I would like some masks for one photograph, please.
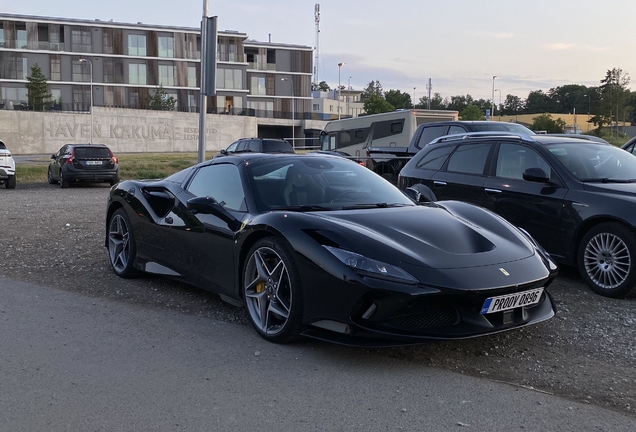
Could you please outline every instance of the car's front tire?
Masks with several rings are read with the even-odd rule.
[[[616,298],[624,297],[634,286],[636,282],[636,242],[633,232],[628,228],[616,222],[606,222],[598,225],[589,230],[583,237],[579,248],[577,262],[580,274],[591,290],[600,295]]]
[[[261,337],[271,342],[282,343],[291,342],[299,338],[302,328],[303,294],[299,275],[292,258],[292,254],[283,242],[274,238],[265,238],[257,242],[250,250],[243,269],[242,287],[249,317],[254,327]]]
[[[108,248],[110,263],[115,273],[119,276],[125,278],[132,278],[138,275],[140,271],[133,267],[136,256],[136,245],[131,223],[124,209],[120,208],[114,212],[109,221],[108,226]]]
[[[16,187],[17,182],[16,175],[12,175],[14,176],[9,176],[9,177],[6,181],[5,185],[7,189],[15,189]]]
[[[49,184],[57,184],[58,182],[58,181],[53,179],[52,172],[50,166],[49,166],[47,175],[47,179]]]

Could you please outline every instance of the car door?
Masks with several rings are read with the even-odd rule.
[[[446,200],[458,200],[474,204],[481,205],[484,197],[484,185],[488,166],[489,157],[494,146],[491,141],[479,141],[459,145],[448,159],[443,170],[438,171],[432,178],[432,189],[439,201]]]
[[[500,142],[490,175],[484,184],[485,197],[483,202],[483,206],[499,214],[513,224],[526,230],[550,253],[563,255],[562,246],[561,222],[563,202],[567,189],[548,162],[535,149],[521,143],[509,142]],[[542,168],[550,178],[550,183],[531,182],[523,179],[523,173],[527,168]]]
[[[66,157],[70,155],[71,151],[69,146],[65,145],[55,154],[51,166],[51,172],[54,179],[59,181],[60,177],[61,168],[66,161]]]
[[[187,275],[192,282],[203,287],[216,286],[216,291],[232,294],[236,273],[234,238],[236,234],[225,221],[211,214],[193,213],[186,210],[180,214],[178,223],[173,219],[169,227],[175,262],[179,272]],[[237,167],[232,164],[215,164],[199,168],[187,186],[181,201],[185,201],[189,198],[207,196],[213,198],[237,219],[242,220],[247,214],[243,184]]]

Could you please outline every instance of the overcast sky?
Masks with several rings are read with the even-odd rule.
[[[431,77],[433,90],[446,96],[471,94],[475,98],[491,99],[494,74],[496,88],[501,89],[502,97],[512,94],[525,98],[529,91],[571,84],[597,86],[607,70],[616,67],[636,75],[635,37],[632,23],[636,16],[636,0],[539,0],[529,1],[507,0],[454,0],[438,1],[416,0],[321,0],[320,5],[319,78],[336,87],[338,83],[338,62],[345,62],[341,69],[341,83],[359,89],[372,80],[379,80],[385,90],[396,89],[407,91],[418,99],[426,92],[426,83]],[[58,2],[47,0],[0,0],[0,11],[11,13],[68,18],[112,20],[120,22],[199,27],[204,0],[65,0]],[[235,30],[247,33],[251,39],[276,42],[315,46],[314,0],[209,0],[209,14],[218,16],[220,30]]]

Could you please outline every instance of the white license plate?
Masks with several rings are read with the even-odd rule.
[[[508,310],[520,307],[533,305],[539,302],[544,289],[545,288],[539,288],[535,289],[506,295],[487,298],[481,310],[481,314],[486,314]]]
[[[86,161],[86,165],[101,165],[102,163],[102,161]]]

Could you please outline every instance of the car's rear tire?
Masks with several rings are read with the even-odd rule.
[[[108,223],[108,244],[109,260],[114,271],[117,275],[123,278],[132,278],[138,276],[140,272],[133,266],[136,258],[136,245],[131,223],[125,210],[121,208],[113,213]]]
[[[302,330],[303,302],[303,294],[299,275],[292,258],[292,254],[283,242],[274,238],[266,238],[257,242],[250,250],[243,269],[243,276],[242,280],[243,292],[250,320],[260,336],[269,341],[279,343],[288,343],[298,339]]]
[[[49,184],[57,184],[58,182],[58,181],[53,179],[52,174],[52,172],[50,166],[49,166],[47,175],[47,179]]]
[[[68,188],[69,186],[69,182],[64,180],[63,172],[61,170],[60,172],[60,179],[59,181],[61,188]]]
[[[12,175],[14,176],[9,176],[7,180],[6,181],[5,185],[7,189],[15,189],[16,187],[17,182],[16,175]]]
[[[628,228],[618,223],[612,222],[606,222],[598,225],[589,230],[582,238],[578,253],[577,262],[580,274],[591,290],[600,295],[616,298],[624,297],[634,286],[636,282],[636,242],[633,232]]]

